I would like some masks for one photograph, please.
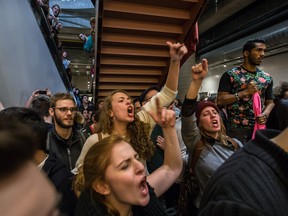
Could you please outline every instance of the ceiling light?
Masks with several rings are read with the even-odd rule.
[[[77,73],[79,73],[79,70],[74,71]]]
[[[78,65],[75,65],[74,68],[78,68]]]
[[[89,67],[87,64],[86,69],[90,69],[90,65]]]

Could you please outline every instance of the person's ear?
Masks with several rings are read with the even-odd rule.
[[[247,50],[246,49],[243,53],[244,57],[250,56],[249,55],[249,51]]]
[[[97,192],[100,194],[105,195],[109,195],[110,193],[110,189],[109,185],[106,184],[102,182],[98,182],[94,181],[92,185],[92,188]]]
[[[52,116],[54,116],[54,109],[53,108],[49,108],[49,114]]]
[[[111,109],[110,111],[110,117],[113,118],[114,117],[114,113]]]

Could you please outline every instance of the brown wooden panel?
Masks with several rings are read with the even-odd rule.
[[[189,19],[189,13],[187,10],[183,9],[172,8],[155,6],[150,5],[144,5],[144,7],[143,7],[143,3],[145,4],[145,0],[141,2],[142,4],[128,3],[127,2],[113,1],[105,0],[104,5],[104,10],[107,11],[119,12],[131,14],[149,15],[150,16],[163,17],[179,19]]]
[[[158,69],[148,68],[144,69],[139,67],[137,68],[131,68],[125,67],[127,68],[113,67],[101,67],[100,74],[114,74],[131,75],[133,76],[138,75],[145,75],[150,76],[152,75],[159,76],[162,74],[162,70]]]
[[[99,79],[99,82],[103,83],[105,82],[122,83],[157,83],[159,79],[151,77],[147,77],[129,76],[118,76],[112,75],[114,76],[104,76],[106,77],[101,76]]]
[[[206,0],[106,0],[100,2],[99,25],[97,29],[97,54],[96,62],[97,68],[95,76],[97,79],[96,91],[98,95],[94,95],[99,98],[105,96],[115,89],[122,89],[131,92],[131,96],[137,96],[144,90],[153,85],[162,85],[166,77],[170,60],[169,48],[165,41],[178,42],[187,42],[189,32],[197,20]],[[91,79],[90,73],[91,61],[91,57],[83,51],[83,43],[78,39],[78,35],[81,31],[86,34],[90,32],[89,28],[71,28],[67,26],[59,33],[59,38],[63,43],[64,50],[68,47],[76,51],[68,51],[73,60],[70,66],[74,78],[83,81],[83,90],[87,91],[87,84]],[[91,17],[91,11],[83,10],[86,17]]]
[[[143,48],[123,46],[117,45],[119,46],[107,46],[107,45],[102,47],[102,54],[119,55],[139,56],[160,57],[170,57],[169,51],[166,47],[166,49],[154,49],[150,47],[146,48],[143,47]]]
[[[144,35],[122,34],[118,33],[104,32],[102,36],[102,42],[115,42],[129,44],[138,44],[156,46],[163,46],[167,47],[166,42],[167,41],[173,41],[176,39],[168,36],[164,37],[160,37],[150,36],[148,37]]]
[[[163,33],[163,32],[167,33],[182,34],[182,26],[171,24],[166,24],[154,22],[153,23],[149,22],[141,21],[128,20],[114,19],[108,18],[104,20],[103,21],[103,27],[106,28],[122,29],[135,30],[143,32],[144,31],[159,32]]]
[[[141,95],[142,91],[131,91],[127,90],[129,91],[126,90],[127,94],[131,97],[133,98],[137,97]],[[98,97],[104,98],[110,94],[111,94],[112,91],[115,91],[113,90],[109,90],[107,91],[99,91]]]
[[[100,65],[124,65],[139,66],[156,67],[164,67],[166,66],[166,62],[162,60],[154,59],[135,59],[125,58],[119,59],[121,58],[114,59],[116,58],[112,58],[102,57],[100,61]]]
[[[132,85],[125,84],[121,83],[123,84],[110,84],[112,83],[108,84],[106,83],[103,85],[99,85],[99,90],[119,89],[132,90],[141,90],[141,91],[150,87],[152,85],[146,84],[140,84],[134,85],[136,84]]]

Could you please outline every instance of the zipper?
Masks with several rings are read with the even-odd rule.
[[[70,148],[67,148],[68,157],[69,161],[70,170],[72,170],[72,164],[71,157],[71,153]]]

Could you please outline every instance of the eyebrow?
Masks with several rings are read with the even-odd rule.
[[[131,98],[129,96],[125,97],[126,96],[121,96],[116,99],[130,99],[131,101]]]
[[[116,167],[116,168],[120,168],[123,163],[128,162],[132,159],[129,158],[127,159],[120,162],[122,163],[119,163]]]

